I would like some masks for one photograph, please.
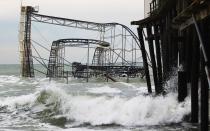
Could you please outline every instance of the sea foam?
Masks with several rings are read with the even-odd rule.
[[[56,107],[56,115],[60,115],[66,117],[67,120],[77,122],[82,124],[84,123],[88,123],[91,125],[104,125],[115,124],[125,126],[133,126],[156,125],[162,125],[181,122],[183,120],[184,116],[190,114],[190,100],[188,97],[183,103],[178,103],[176,94],[170,93],[168,95],[155,97],[140,95],[127,98],[128,97],[115,96],[97,95],[97,96],[89,94],[83,95],[73,95],[69,94],[56,83],[46,84],[47,83],[40,85],[40,86],[35,93],[27,95],[14,97],[0,98],[0,106],[6,106],[10,107],[14,109],[17,108],[17,105],[28,105],[31,111],[36,110],[43,110],[49,105],[53,105],[54,102]],[[106,86],[104,87],[98,87],[98,89],[95,87],[89,90],[96,93],[102,89],[107,93],[116,93],[120,92],[120,90],[112,88]],[[40,101],[37,99],[45,99]],[[45,106],[45,108],[42,107]]]

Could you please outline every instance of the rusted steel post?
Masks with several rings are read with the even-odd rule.
[[[160,35],[161,35],[159,31],[158,25],[155,25],[154,27],[155,41],[156,50],[157,64],[158,75],[159,89],[160,93],[159,91],[160,94],[163,90],[163,87],[162,82],[163,84],[162,79],[162,67],[161,58],[160,43]]]
[[[141,45],[140,49],[141,48],[142,55],[144,67],[146,78],[147,83],[148,93],[152,93],[151,82],[150,78],[148,65],[146,52],[145,47],[143,35],[142,32],[143,34],[143,28],[139,27],[137,28],[139,39]]]
[[[152,30],[151,26],[148,25],[146,28],[147,29],[147,33],[149,48],[150,55],[152,64],[153,75],[155,90],[156,94],[159,94],[160,91],[159,86],[157,74],[157,69],[155,57],[154,50],[153,41],[152,34]]]

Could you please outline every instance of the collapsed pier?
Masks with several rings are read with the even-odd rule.
[[[178,99],[180,102],[184,101],[187,96],[191,94],[191,123],[199,123],[199,117],[200,119],[200,131],[208,131],[209,118],[208,101],[210,82],[209,72],[210,66],[210,36],[209,38],[210,30],[210,2],[207,0],[148,0],[145,3],[146,14],[145,15],[145,19],[137,21],[134,21],[130,24],[134,25],[138,25],[138,33],[142,49],[142,54],[145,62],[147,61],[145,51],[146,53],[145,44],[148,44],[149,48],[149,52],[151,59],[153,76],[155,89],[157,94],[162,93],[164,84],[166,82],[172,77],[172,75],[178,79]],[[151,93],[151,81],[149,75],[147,75],[151,73],[146,73],[146,77],[148,86],[148,92]],[[144,64],[145,72],[149,72],[147,64]],[[191,90],[188,93],[188,87]]]

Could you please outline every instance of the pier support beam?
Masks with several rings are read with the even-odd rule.
[[[158,76],[159,88],[158,94],[159,92],[160,94],[163,90],[163,86],[162,71],[162,67],[161,58],[160,43],[160,33],[159,26],[157,25],[155,25],[154,28],[155,41],[156,49],[157,66],[158,73],[157,71]]]
[[[150,55],[152,64],[153,76],[154,80],[155,90],[156,94],[159,94],[160,92],[158,79],[157,74],[157,69],[155,57],[154,48],[152,36],[152,30],[151,26],[148,25],[146,28],[147,29],[147,33],[149,48]]]
[[[200,42],[201,47],[200,52],[201,70],[201,75],[200,79],[201,85],[200,105],[200,119],[201,117],[200,129],[201,131],[208,130],[209,126],[209,102],[208,104],[209,96],[209,82],[208,84],[209,76],[210,71],[209,73],[210,61],[209,63],[210,55],[210,44],[209,46],[210,42],[209,34],[210,32],[209,22],[210,20],[208,19],[206,19],[200,22],[200,26],[196,26],[198,25],[195,23],[195,24],[197,31]],[[200,31],[199,32],[199,27],[200,27]]]
[[[166,19],[165,17],[162,21],[161,19],[160,31],[161,37],[160,35],[161,43],[162,63],[163,70],[162,68],[163,72],[163,82],[165,82],[169,79],[169,75],[168,71],[169,73],[168,64],[169,64],[168,60],[167,56],[168,58],[168,52],[167,54],[168,50],[168,47],[167,42],[168,44],[167,37],[168,33],[167,28]]]
[[[209,107],[208,102],[209,98],[208,97],[209,94],[207,93],[209,93],[207,77],[205,71],[205,64],[204,59],[205,58],[201,57],[201,80],[200,78],[201,84],[201,95],[200,100],[201,100],[200,104],[201,102],[200,111],[201,109],[200,114],[201,118],[200,129],[201,131],[208,130],[208,125],[209,123],[208,118],[209,120],[208,116],[209,118],[208,105]]]
[[[185,99],[187,95],[187,79],[186,78],[187,76],[185,71],[178,71],[178,100],[179,102],[183,102]]]
[[[179,42],[179,62],[178,77],[178,100],[179,102],[183,102],[187,96],[187,78],[186,63],[186,58],[185,60],[186,56],[185,57],[186,53],[186,41],[184,38],[183,40]],[[185,33],[183,32],[179,32],[179,36],[181,37],[185,37]]]
[[[145,72],[146,78],[148,90],[148,93],[152,93],[151,83],[149,71],[147,59],[147,54],[146,53],[144,41],[143,34],[142,35],[143,31],[143,28],[139,27],[137,28],[140,44],[141,44],[141,48],[140,46],[141,50],[143,59],[143,61]]]
[[[192,34],[193,38],[192,44],[193,48],[192,55],[193,60],[192,58],[191,74],[191,122],[194,123],[198,123],[198,115],[199,111],[198,98],[198,92],[199,76],[199,69],[200,55],[199,51],[200,53],[199,41],[198,43],[197,38],[195,34],[195,30]],[[198,64],[193,64],[193,63],[197,63]]]

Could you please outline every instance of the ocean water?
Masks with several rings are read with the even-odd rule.
[[[197,125],[193,125],[187,122],[190,111],[190,100],[189,96],[183,103],[177,103],[177,94],[172,92],[171,92],[164,96],[159,96],[157,97],[146,95],[147,91],[145,82],[141,80],[130,83],[120,82],[115,83],[100,81],[94,81],[87,83],[83,80],[69,78],[69,84],[66,84],[65,81],[54,81],[56,80],[49,81],[49,79],[41,75],[35,78],[21,78],[20,75],[19,65],[0,65],[0,131],[13,131],[20,130],[29,131],[33,130],[38,131],[67,130],[72,131],[197,131],[198,129]]]

